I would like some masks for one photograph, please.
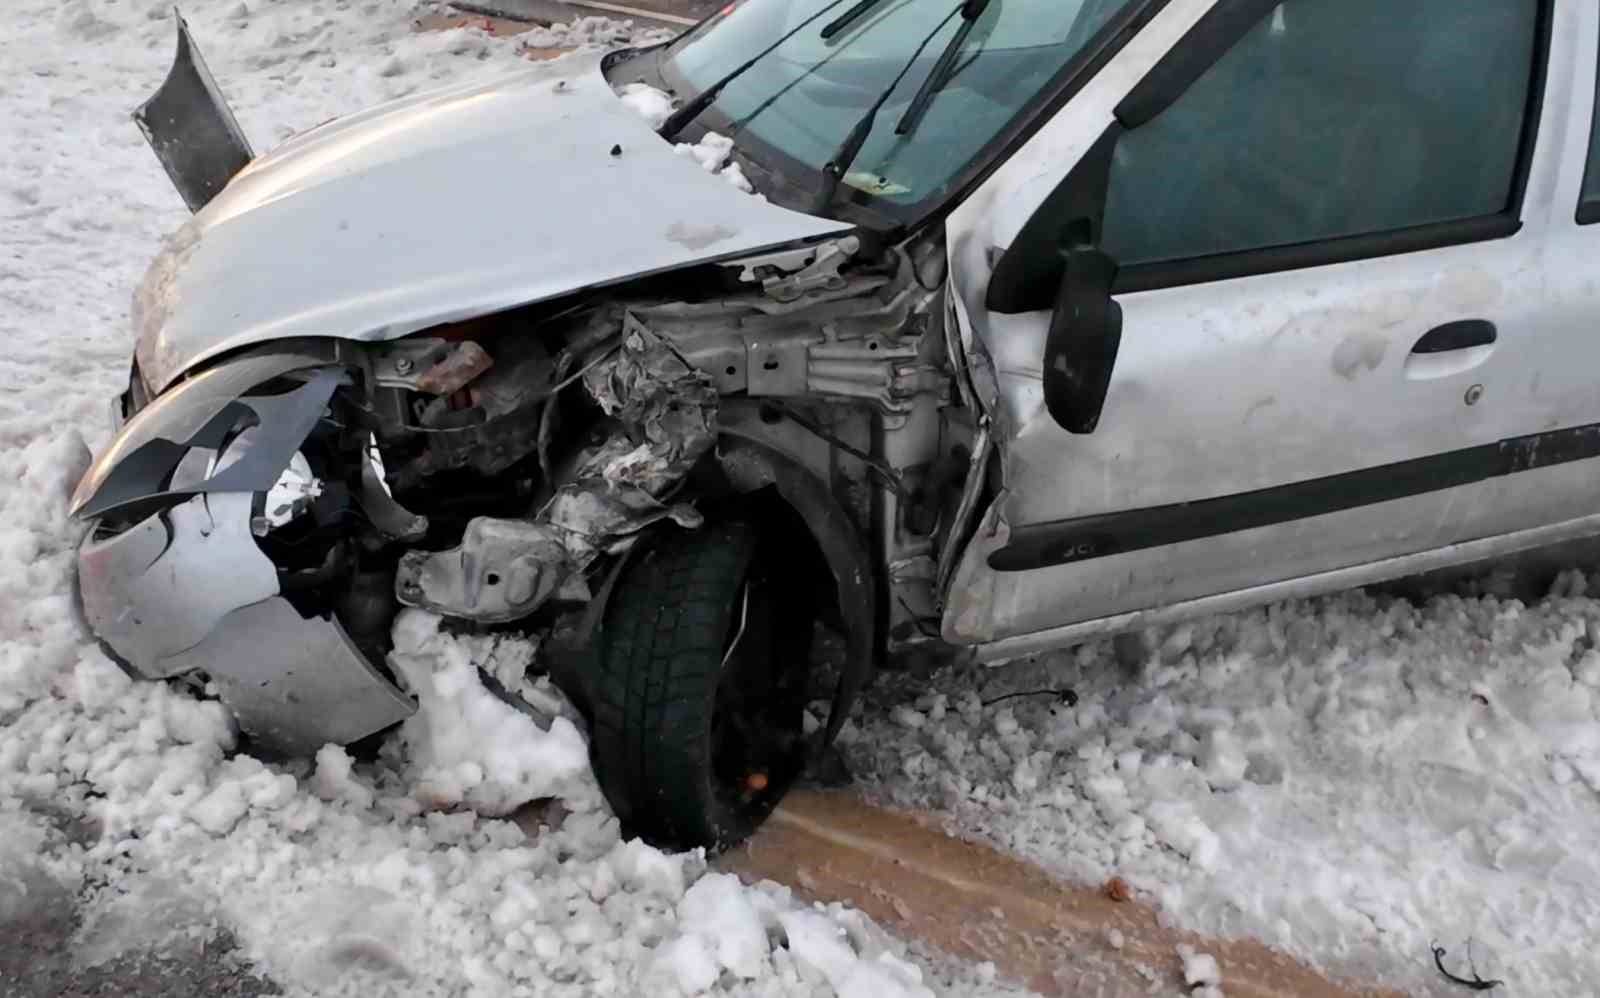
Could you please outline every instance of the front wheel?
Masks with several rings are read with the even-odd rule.
[[[593,690],[592,751],[600,784],[627,829],[656,843],[679,847],[725,848],[745,838],[772,809],[803,768],[805,753],[802,724],[814,607],[806,581],[785,562],[780,539],[748,522],[715,523],[699,531],[667,530],[626,569],[607,608]]]

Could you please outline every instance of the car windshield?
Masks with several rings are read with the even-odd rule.
[[[860,5],[857,0],[745,0],[732,5],[673,44],[664,68],[684,99],[709,87],[791,32],[795,33],[727,86],[707,116],[707,123],[731,133],[741,151],[784,175],[811,174],[811,187],[853,127],[911,59],[916,59],[884,106],[843,182],[895,216],[909,216],[929,201],[943,196],[992,140],[1027,111],[1118,12],[1139,0],[992,0],[973,25],[953,66],[953,74],[911,137],[895,135],[896,124],[962,23],[956,0],[878,0],[828,39],[822,37],[824,27]]]

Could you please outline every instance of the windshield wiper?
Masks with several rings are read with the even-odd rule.
[[[987,7],[987,0],[965,0],[962,4],[952,9],[922,40],[894,78],[855,125],[823,168],[822,186],[812,206],[812,214],[823,214],[831,205],[841,181],[870,135],[878,113],[891,96],[905,76],[920,58],[927,45],[958,13],[965,16],[969,7]]]
[[[742,75],[764,58],[801,31],[845,1],[834,0],[784,34],[779,39],[733,70],[668,117],[657,132],[664,139],[671,141],[692,121],[716,100],[724,88]]]
[[[942,53],[916,94],[895,128],[895,135],[904,137],[913,134],[921,122],[934,97],[953,77],[956,62],[972,30],[989,5],[990,0],[966,0],[961,11],[963,22]]]
[[[856,4],[835,20],[824,26],[821,32],[821,38],[826,41],[844,30],[882,0],[860,0]]]

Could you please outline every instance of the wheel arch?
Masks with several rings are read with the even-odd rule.
[[[733,490],[745,494],[769,487],[803,521],[834,584],[838,613],[845,629],[846,659],[834,694],[824,735],[824,745],[832,741],[848,715],[850,707],[870,677],[875,660],[878,592],[873,565],[858,526],[820,478],[797,458],[767,440],[740,432],[738,427],[725,426],[712,456]]]

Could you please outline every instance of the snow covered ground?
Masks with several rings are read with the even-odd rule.
[[[17,0],[0,12],[0,278],[0,466],[0,921],[29,917],[29,908],[69,891],[81,921],[71,959],[89,965],[137,952],[172,953],[221,930],[255,966],[291,994],[618,995],[720,992],[756,995],[912,996],[987,992],[968,969],[907,961],[905,947],[850,910],[802,905],[776,884],[750,888],[708,870],[701,854],[670,855],[622,838],[589,772],[582,734],[564,718],[544,730],[484,691],[475,667],[514,650],[441,634],[426,615],[408,614],[397,627],[397,664],[426,707],[388,741],[375,764],[356,765],[336,746],[299,765],[270,765],[236,752],[233,726],[219,706],[175,687],[131,682],[88,640],[73,609],[71,573],[77,531],[62,515],[66,497],[89,452],[109,440],[107,400],[127,379],[129,293],[163,236],[183,222],[185,210],[127,115],[163,78],[174,47],[170,0]],[[476,30],[412,33],[409,3],[341,0],[189,4],[190,27],[258,150],[329,118],[431,85],[518,70],[520,38],[494,39]],[[617,23],[591,19],[534,38],[540,46],[615,41],[623,31]],[[488,817],[553,795],[565,818],[544,831]],[[48,986],[17,966],[0,967],[0,994],[33,993]],[[88,833],[62,835],[63,820]]]
[[[1600,979],[1600,852],[1600,598],[1600,579],[1571,572],[1539,602],[1448,596],[1420,605],[1361,592],[1214,618],[1152,632],[1143,661],[1131,666],[1106,643],[999,671],[965,670],[879,689],[862,725],[847,730],[847,755],[878,797],[942,813],[953,826],[1074,879],[1095,883],[1117,874],[1181,926],[1223,935],[1248,934],[1358,981],[1382,981],[1412,993],[1459,994],[1432,967],[1431,942],[1448,949],[1447,965],[1464,977],[1468,939],[1482,977],[1505,979],[1509,995],[1593,995]],[[1009,692],[1072,688],[1081,699],[1071,708],[1051,694],[980,704]]]
[[[495,650],[436,633],[424,617],[403,622],[400,665],[431,705],[366,766],[333,748],[298,766],[273,766],[233,753],[233,730],[219,708],[175,687],[129,683],[86,638],[72,607],[70,576],[76,534],[62,507],[90,449],[107,442],[106,401],[126,380],[128,291],[184,209],[126,115],[163,77],[173,48],[169,0],[11,0],[0,16],[0,452],[0,916],[26,903],[43,876],[73,894],[82,918],[74,959],[97,961],[226,930],[247,957],[291,993],[581,995],[712,991],[765,995],[920,995],[917,977],[947,995],[994,994],[980,970],[921,962],[855,912],[806,908],[777,887],[742,888],[694,855],[667,855],[620,838],[584,764],[580,732],[559,722],[542,732],[483,692],[474,672]],[[1460,957],[1471,938],[1479,971],[1526,995],[1592,994],[1600,967],[1590,942],[1600,934],[1600,598],[1600,581],[1570,576],[1556,594],[1527,606],[1501,598],[1448,598],[1419,606],[1360,593],[1209,620],[1152,634],[1143,665],[1126,669],[1105,644],[996,672],[960,671],[887,685],[849,730],[848,753],[877,796],[942,812],[953,825],[1078,879],[1120,875],[1182,926],[1255,934],[1330,969],[1444,995],[1427,950],[1434,939]],[[408,4],[378,0],[196,2],[186,13],[215,74],[259,149],[328,118],[431,85],[512,71],[519,42],[469,30],[413,34]],[[492,815],[551,794],[571,813],[544,832],[449,807],[462,801]],[[1066,684],[1079,693],[1076,708],[1052,707],[1050,696],[981,706],[976,698]],[[502,733],[489,753],[461,743],[451,717]],[[95,831],[68,837],[54,827],[64,813]],[[595,21],[576,35],[603,41],[617,26]]]

